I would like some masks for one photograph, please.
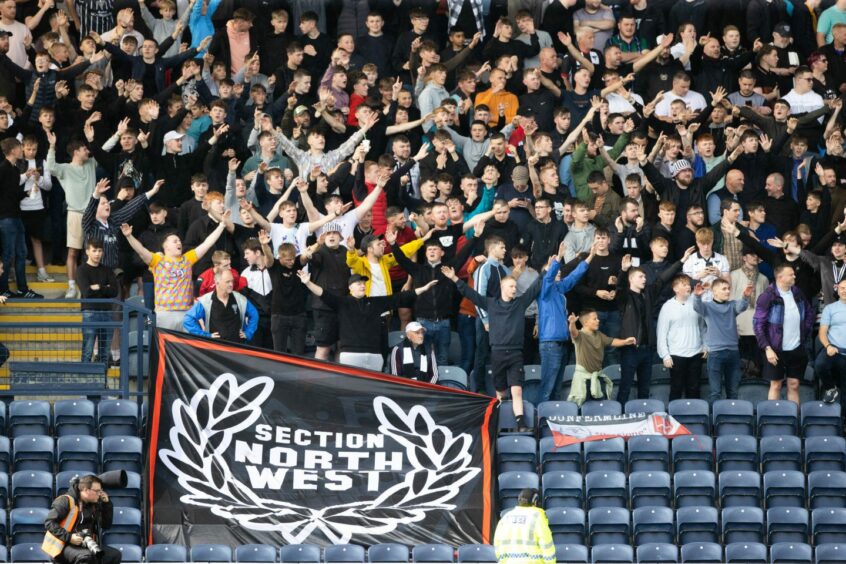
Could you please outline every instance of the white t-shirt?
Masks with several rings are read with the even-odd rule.
[[[727,259],[722,255],[718,253],[713,253],[708,259],[702,258],[698,251],[687,259],[683,266],[683,273],[692,278],[708,266],[715,266],[719,268],[721,275],[725,275],[730,273],[730,267]],[[709,284],[716,280],[718,276],[708,275],[698,281],[704,284]],[[714,298],[709,287],[704,293],[702,297],[702,301],[710,301]]]
[[[386,282],[383,276],[381,265],[377,262],[369,262],[370,270],[370,290],[369,297],[387,296],[388,295]]]
[[[356,209],[352,209],[342,216],[331,221],[319,229],[316,234],[318,237],[328,230],[330,226],[338,225],[341,227],[342,245],[346,247],[346,240],[354,234],[354,230],[359,221]]]
[[[297,256],[305,249],[307,240],[309,233],[307,223],[297,224],[291,227],[286,227],[282,224],[278,223],[272,223],[270,233],[273,256],[277,255],[279,246],[285,243],[289,243],[295,245]]]
[[[263,296],[266,296],[272,292],[272,284],[268,269],[257,269],[253,270],[253,266],[249,266],[242,271],[241,276],[243,278],[247,281],[247,287],[259,294]]]
[[[682,99],[691,111],[700,112],[706,108],[707,103],[704,97],[700,93],[690,90],[683,96],[676,95],[672,90],[664,94],[663,98],[657,105],[655,111],[656,115],[667,117],[670,116],[670,106],[672,102],[678,99]]]
[[[27,56],[26,50],[24,43],[27,36],[31,37],[31,33],[29,29],[25,24],[16,21],[8,25],[0,23],[0,29],[8,32],[12,34],[10,38],[8,56],[10,60],[19,66],[28,70],[33,68]]]
[[[779,293],[784,303],[783,333],[782,346],[782,351],[791,351],[800,346],[800,331],[801,319],[798,307],[791,291],[784,292],[779,289]]]
[[[803,94],[798,94],[794,88],[788,94],[783,97],[790,105],[790,110],[793,115],[811,112],[823,107],[824,103],[823,98],[813,90]],[[821,124],[823,119],[822,116],[818,120]]]

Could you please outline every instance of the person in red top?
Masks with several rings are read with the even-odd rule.
[[[366,101],[368,93],[369,87],[367,76],[362,71],[355,71],[350,73],[349,77],[349,81],[352,85],[353,90],[350,96],[349,111],[347,119],[347,125],[356,127],[359,125],[355,113],[356,108],[361,104]]]
[[[397,234],[396,240],[396,244],[401,246],[418,238],[418,234],[406,224],[406,220],[402,207],[391,206],[386,209],[385,214],[387,226],[391,231]],[[405,288],[408,278],[408,273],[400,266],[394,266],[389,269],[392,287],[398,289],[411,289],[411,286]],[[397,309],[400,322],[400,330],[404,331],[406,326],[413,318],[413,308],[401,307]],[[384,229],[381,236],[384,241]]]
[[[247,287],[247,282],[235,269],[231,267],[231,257],[229,253],[225,251],[220,250],[213,252],[212,259],[213,267],[206,270],[198,277],[200,284],[198,295],[201,296],[215,290],[215,274],[228,269],[232,272],[233,276],[234,291],[240,291]]]

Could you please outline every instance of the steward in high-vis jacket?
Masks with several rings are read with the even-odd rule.
[[[111,527],[113,516],[113,506],[102,486],[102,481],[94,474],[72,479],[68,491],[54,500],[45,520],[45,537],[41,547],[55,562],[71,564],[84,564],[98,562],[102,564],[118,564],[122,561],[120,551],[102,544],[102,530]],[[100,553],[95,555],[84,541],[88,536],[99,545]]]
[[[522,490],[518,497],[518,505],[506,513],[500,520],[497,526],[494,537],[494,545],[499,564],[518,564],[537,563],[552,564],[556,562],[556,551],[546,515],[543,509],[537,507],[540,498],[537,490],[528,488]]]

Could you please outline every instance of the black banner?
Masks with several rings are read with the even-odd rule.
[[[148,477],[149,542],[194,545],[204,543],[280,545],[302,543],[326,544],[353,543],[367,545],[389,542],[406,544],[441,543],[453,545],[491,541],[495,518],[493,448],[497,424],[497,400],[488,397],[338,365],[159,330],[151,370],[154,377],[150,400]]]

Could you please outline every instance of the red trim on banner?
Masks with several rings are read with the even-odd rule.
[[[151,415],[151,431],[149,457],[149,511],[148,518],[149,522],[148,545],[154,544],[153,543],[154,488],[155,467],[157,459],[157,445],[158,439],[162,383],[165,365],[164,356],[165,341],[169,336],[157,331],[158,341],[158,349],[159,357],[157,365],[157,371],[154,385],[155,399]]]
[[[592,435],[582,438],[578,438],[553,431],[554,443],[555,447],[561,447],[568,446],[572,444],[602,440],[619,437],[622,435],[617,434],[610,434]]]
[[[482,544],[490,544],[490,534],[492,515],[492,503],[491,496],[492,480],[491,469],[493,464],[489,430],[490,420],[492,416],[494,408],[500,401],[493,397],[486,411],[481,430],[483,465],[483,507]]]

